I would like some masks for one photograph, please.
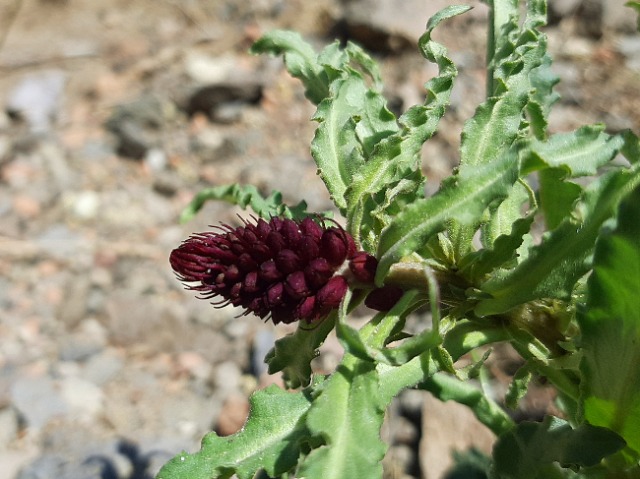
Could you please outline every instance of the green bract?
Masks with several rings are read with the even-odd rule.
[[[457,71],[444,46],[432,40],[433,30],[470,7],[450,6],[430,19],[418,46],[425,59],[438,65],[438,74],[425,84],[425,101],[397,117],[387,108],[377,63],[357,45],[333,43],[317,54],[298,34],[282,31],[269,32],[252,47],[253,53],[281,55],[290,74],[302,81],[307,98],[318,107],[313,119],[318,125],[311,149],[318,171],[357,246],[379,259],[374,285],[401,288],[401,298],[358,330],[348,323],[349,314],[375,286],[353,283],[340,308],[312,327],[303,323],[296,332],[276,342],[266,359],[271,374],[281,372],[290,393],[273,387],[253,394],[251,413],[243,430],[231,437],[206,436],[198,453],[177,455],[157,476],[163,479],[282,477],[380,479],[386,446],[379,437],[386,407],[404,388],[415,387],[468,406],[498,437],[486,478],[589,478],[640,477],[640,158],[640,143],[635,133],[609,134],[604,125],[588,125],[571,132],[548,133],[548,115],[558,97],[545,34],[546,0],[486,0],[490,7],[486,98],[463,127],[459,166],[434,195],[425,198],[421,153],[423,144],[433,136],[447,108]],[[509,341],[526,362],[515,375],[504,402],[513,408],[526,392],[532,376],[544,376],[558,391],[564,418],[547,417],[542,423],[514,423],[505,410],[468,379],[484,374],[488,344]],[[276,191],[265,199],[251,186],[228,185],[212,188],[199,194],[184,214],[188,220],[208,199],[219,199],[250,208],[261,217],[281,216],[298,219],[309,215],[304,202],[289,208]],[[346,354],[335,371],[326,377],[312,374],[311,362],[321,345],[334,328]],[[412,335],[403,331],[407,317],[426,305],[431,311],[431,322]],[[471,351],[476,363],[458,370],[455,361]],[[535,224],[545,228],[541,235],[531,231]]]

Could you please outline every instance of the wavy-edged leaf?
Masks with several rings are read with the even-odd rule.
[[[640,375],[637,368],[640,363],[640,310],[638,296],[640,292],[640,186],[620,204],[616,229],[600,236],[595,250],[593,275],[589,278],[586,304],[577,317],[582,331],[582,349],[583,359],[581,365],[583,377],[581,400],[585,419],[591,424],[610,428],[622,436],[635,452],[636,458],[640,458]]]
[[[491,298],[480,301],[474,310],[479,316],[502,313],[518,305],[537,298],[552,298],[565,299],[569,297],[577,280],[590,270],[590,256],[601,226],[605,221],[613,216],[619,203],[640,181],[640,166],[631,169],[615,170],[604,175],[589,186],[575,206],[571,215],[562,222],[560,226],[543,237],[541,244],[533,247],[526,260],[518,264],[515,268],[493,276],[480,287],[484,292],[490,294]]]
[[[345,193],[354,175],[365,163],[364,153],[373,148],[372,143],[393,133],[398,129],[395,118],[386,108],[385,101],[380,94],[368,89],[361,75],[352,69],[346,77],[333,82],[331,88],[331,96],[321,102],[313,119],[320,123],[312,143],[311,152],[318,167],[318,172],[325,183],[336,206],[344,213],[347,207]]]
[[[467,278],[474,283],[497,268],[515,266],[518,259],[517,251],[523,243],[523,239],[530,230],[534,219],[534,214],[529,214],[528,216],[518,219],[512,224],[512,228],[508,234],[498,236],[491,249],[483,249],[469,254],[462,259],[459,266],[460,270],[460,274]]]
[[[531,71],[530,79],[533,90],[527,105],[527,112],[531,130],[534,136],[539,140],[543,140],[547,137],[548,118],[552,106],[559,100],[560,96],[558,93],[553,91],[553,87],[560,81],[559,76],[554,73],[551,68],[552,60],[547,53],[542,60],[541,65]]]
[[[386,406],[385,399],[380,392],[377,373],[374,363],[361,361],[348,354],[337,369],[325,382],[319,397],[315,400],[307,416],[306,422],[310,432],[323,440],[324,445],[312,450],[297,471],[297,477],[304,477],[310,479],[369,479],[383,476],[381,462],[387,448],[380,438],[380,431]]]
[[[235,473],[239,479],[252,479],[258,470],[264,469],[271,477],[276,477],[291,470],[297,464],[304,441],[310,436],[304,421],[311,404],[311,400],[307,391],[295,393],[286,392],[274,385],[253,394],[250,399],[250,414],[242,430],[232,436],[222,437],[212,432],[203,438],[201,450],[192,454],[184,452],[176,456],[163,467],[157,475],[157,479],[228,479]]]
[[[439,75],[425,83],[427,94],[424,104],[411,107],[400,119],[401,130],[377,143],[370,157],[354,177],[347,191],[349,208],[347,213],[348,227],[366,250],[372,251],[376,250],[378,234],[387,225],[391,209],[400,209],[404,200],[409,201],[421,195],[424,180],[420,171],[421,151],[423,143],[434,134],[449,102],[453,81],[457,75],[456,67],[448,57],[445,47],[430,39],[433,29],[442,21],[470,10],[465,6],[452,6],[446,8],[432,17],[428,23],[427,30],[420,39],[419,44],[423,57],[438,65]],[[405,182],[401,188],[396,188],[401,182]]]
[[[324,70],[317,60],[317,55],[311,46],[296,32],[276,30],[266,34],[254,43],[249,51],[254,54],[261,54],[268,53],[274,55],[283,55],[285,64],[290,74],[296,78],[300,79],[305,87],[305,96],[316,105],[329,95],[329,80]]]
[[[528,152],[524,155],[522,162],[522,176],[526,175],[533,171],[541,169],[545,167],[565,169],[569,177],[577,177],[597,174],[597,169],[613,159],[620,150],[624,142],[623,138],[618,135],[613,136],[604,133],[604,125],[586,125],[573,132],[555,134],[545,141],[535,140],[531,142]]]
[[[445,229],[449,220],[455,220],[462,224],[473,224],[481,218],[485,210],[491,203],[507,196],[518,175],[518,163],[516,155],[514,151],[509,155],[504,155],[492,163],[467,168],[456,176],[450,178],[432,198],[419,200],[408,206],[400,213],[382,233],[377,255],[380,259],[375,281],[381,285],[391,266],[402,258],[417,250],[427,243],[432,236]]]
[[[583,192],[583,188],[579,185],[569,181],[565,181],[567,174],[566,170],[558,168],[546,168],[538,173],[539,183],[539,190],[538,188],[540,206],[543,213],[547,230],[554,230],[571,212],[575,202]]]
[[[584,424],[574,429],[564,420],[549,416],[541,423],[522,422],[511,431],[501,436],[493,449],[494,469],[497,479],[545,479],[558,476],[556,462],[565,467],[576,466],[595,466],[603,459],[624,447],[624,441],[615,433],[607,429]]]
[[[270,375],[282,371],[285,384],[288,388],[297,388],[301,386],[306,386],[310,383],[312,371],[310,362],[317,356],[319,348],[335,325],[336,313],[332,313],[317,324],[311,325],[301,322],[295,332],[276,341],[274,347],[267,355],[265,359]]]
[[[183,211],[180,217],[180,222],[186,222],[192,219],[207,201],[217,200],[240,206],[245,209],[249,206],[259,217],[266,218],[278,216],[299,220],[314,214],[306,212],[307,205],[304,200],[291,208],[282,202],[282,194],[275,190],[268,197],[263,197],[254,185],[229,184],[208,188],[200,191]]]

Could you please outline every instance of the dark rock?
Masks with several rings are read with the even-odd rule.
[[[205,86],[196,90],[189,98],[184,110],[191,116],[197,113],[205,113],[212,121],[228,123],[237,119],[239,109],[248,104],[257,104],[262,97],[262,83],[246,81],[241,83],[222,83]]]
[[[443,8],[449,6],[451,2],[447,0],[433,0],[426,2],[419,0],[404,0],[400,2],[395,2],[384,0],[342,0],[343,14],[341,19],[337,22],[334,33],[344,40],[350,39],[355,41],[371,51],[383,53],[395,52],[407,49],[415,49],[419,38],[424,33],[427,22],[429,18]]]
[[[160,131],[165,122],[165,104],[155,96],[146,95],[131,103],[118,106],[106,123],[106,128],[116,136],[117,142],[116,152],[120,155],[127,158],[139,160],[143,159],[148,150],[160,144]]]

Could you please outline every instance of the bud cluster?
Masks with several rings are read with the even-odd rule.
[[[374,258],[363,252],[357,252],[353,238],[339,226],[328,226],[309,218],[299,221],[275,217],[267,221],[262,219],[252,222],[245,221],[243,226],[234,228],[228,225],[219,226],[217,231],[194,234],[171,253],[170,264],[180,280],[189,284],[188,289],[200,292],[203,299],[222,298],[214,305],[221,307],[230,304],[244,308],[246,314],[253,313],[262,318],[271,318],[274,323],[288,323],[300,320],[313,321],[325,316],[333,309],[338,307],[348,288],[347,279],[338,273],[345,261],[351,260],[350,269],[358,281],[372,282],[377,264]]]

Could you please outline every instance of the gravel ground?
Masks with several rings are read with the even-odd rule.
[[[399,108],[421,101],[422,85],[436,70],[417,55],[414,43],[430,14],[449,1],[413,2],[389,15],[384,9],[390,2],[321,0],[310,6],[302,1],[153,1],[7,0],[0,5],[0,346],[0,469],[6,478],[147,478],[180,449],[195,450],[202,436],[212,429],[228,435],[243,425],[250,391],[279,379],[266,377],[261,360],[276,339],[290,331],[195,300],[175,279],[167,260],[169,252],[192,232],[205,230],[209,224],[236,221],[237,208],[211,203],[190,223],[178,224],[179,213],[197,191],[206,186],[237,182],[254,184],[265,192],[278,188],[292,204],[304,198],[314,211],[332,208],[309,153],[313,108],[306,102],[299,84],[285,73],[278,59],[249,57],[246,49],[260,34],[273,28],[295,28],[320,47],[336,36],[357,38],[380,57],[390,104]],[[551,119],[551,130],[564,131],[588,122],[605,121],[613,131],[626,128],[640,129],[640,41],[628,17],[609,5],[595,13],[584,6],[595,2],[557,1],[549,34],[563,97]],[[475,0],[476,10],[439,30],[437,39],[448,46],[461,71],[450,110],[437,137],[424,148],[425,166],[431,192],[455,164],[461,126],[483,96],[483,40],[486,9]],[[387,435],[394,444],[388,459],[389,477],[442,477],[436,465],[427,476],[416,454],[445,462],[455,431],[439,441],[439,449],[420,443],[422,436],[435,427],[424,410],[424,397],[411,391],[391,408]],[[341,354],[336,341],[329,340],[317,368],[329,370]],[[525,405],[531,415],[550,407],[549,393],[543,389]],[[508,372],[509,352],[505,351],[495,370]],[[439,415],[458,415],[445,407]]]

